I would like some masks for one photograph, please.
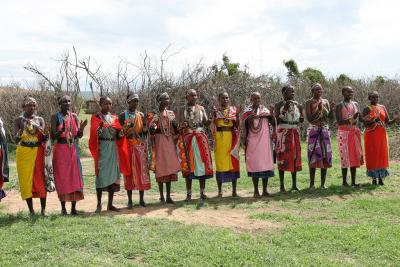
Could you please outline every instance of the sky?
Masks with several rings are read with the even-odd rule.
[[[372,77],[379,75],[397,79],[400,72],[400,29],[398,19],[400,1],[380,0],[329,0],[238,0],[149,0],[145,1],[123,0],[43,0],[39,1],[25,0],[3,0],[0,19],[0,83],[30,81],[35,77],[22,68],[28,64],[33,64],[50,76],[57,73],[55,58],[60,58],[62,53],[76,48],[79,55],[92,57],[107,71],[113,72],[121,58],[136,63],[145,50],[151,55],[159,57],[164,49],[171,43],[170,53],[178,52],[166,62],[167,70],[177,73],[188,65],[201,61],[207,64],[219,63],[224,52],[230,57],[231,61],[246,65],[253,74],[285,75],[284,60],[295,59],[301,71],[308,67],[318,68],[329,78],[345,73],[354,78]]]

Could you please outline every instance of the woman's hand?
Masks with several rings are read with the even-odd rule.
[[[85,120],[80,122],[80,129],[83,131],[86,126],[87,126],[88,122],[88,121],[86,118]]]

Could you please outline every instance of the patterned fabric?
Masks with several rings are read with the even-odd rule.
[[[211,157],[211,153],[207,136],[203,128],[203,122],[206,118],[206,114],[204,114],[204,108],[197,104],[193,106],[185,106],[180,114],[183,116],[180,120],[182,122],[186,122],[187,126],[186,128],[182,130],[179,136],[178,147],[178,153],[182,168],[182,173],[184,177],[192,179],[207,179],[213,177],[213,166]]]
[[[132,112],[126,111],[121,113],[119,117],[121,125],[128,126],[133,130],[134,134],[129,138],[127,138],[127,142],[129,155],[130,169],[130,175],[124,175],[124,185],[126,190],[149,190],[151,187],[149,170],[148,161],[148,152],[146,140],[142,137],[144,120],[144,114],[138,111]]]
[[[363,153],[361,143],[361,135],[360,130],[357,126],[345,125],[340,125],[338,131],[338,136],[337,138],[339,147],[339,151],[341,159],[341,167],[343,168],[356,167],[360,167],[363,163]]]
[[[53,192],[56,190],[53,173],[53,162],[52,164],[53,159],[53,155],[52,151],[51,142],[50,140],[47,140],[45,144],[45,175],[46,191],[49,192]]]
[[[2,189],[4,182],[8,182],[9,171],[8,160],[8,144],[6,136],[4,127],[3,122],[0,117],[0,200],[7,196],[4,190]]]
[[[59,195],[58,196],[58,197],[61,202],[77,202],[84,199],[84,193],[82,192],[77,191],[69,194]]]
[[[9,174],[8,155],[8,143],[5,131],[3,122],[1,118],[0,119],[0,148],[2,155],[1,166],[1,172],[0,174],[2,178],[3,182],[8,182],[9,178]]]
[[[128,140],[128,148],[130,159],[132,163],[131,163],[132,172],[130,176],[124,175],[125,181],[124,185],[126,190],[149,190],[151,187],[150,177],[148,165],[147,150],[147,146],[144,142],[135,140]]]
[[[311,124],[321,127],[325,127],[328,125],[330,110],[331,112],[329,101],[326,99],[322,99],[316,100],[312,99],[310,103],[310,111],[312,115],[319,113],[319,114],[318,118],[314,121],[310,121],[310,125]],[[321,112],[319,109],[320,105],[322,108]]]
[[[298,127],[293,127],[284,125],[280,124],[277,129],[277,144],[275,149],[277,157],[278,170],[282,171],[295,172],[301,171],[302,169],[300,137]]]
[[[205,133],[201,127],[196,130],[192,130],[184,132],[184,136],[180,135],[178,144],[179,154],[179,158],[181,163],[183,176],[188,178],[195,179],[207,179],[213,177],[213,167],[210,148],[209,147],[208,139]]]
[[[295,101],[289,101],[289,106],[288,110],[285,111],[284,109],[287,102],[288,101],[281,101],[282,105],[279,111],[280,116],[279,114],[280,119],[287,123],[292,124],[292,125],[295,124],[299,123],[301,115],[298,106],[299,104]]]
[[[150,166],[155,173],[157,182],[169,182],[177,180],[177,173],[182,169],[178,158],[176,141],[177,143],[176,134],[173,125],[175,118],[174,112],[169,110],[165,110],[160,113],[150,113],[148,119],[150,125],[155,123],[158,132],[153,135],[152,162]]]
[[[320,127],[313,125],[309,125],[307,132],[308,154],[308,160],[310,168],[330,168],[332,165],[332,153],[330,141],[330,133],[328,127]]]
[[[173,182],[178,180],[178,178],[177,174],[170,174],[172,175],[160,176],[161,177],[156,177],[156,182],[160,183]]]

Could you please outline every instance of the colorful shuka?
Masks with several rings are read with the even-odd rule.
[[[301,116],[297,101],[290,101],[288,110],[284,110],[285,105],[287,101],[282,101],[280,110],[276,110],[277,114],[280,118],[280,122],[277,127],[276,133],[277,137],[275,152],[276,152],[278,169],[280,171],[297,172],[302,170],[301,151],[301,146],[299,130],[299,124]]]
[[[157,128],[155,133],[152,137],[152,145],[150,169],[156,173],[156,181],[159,183],[177,181],[178,178],[177,173],[182,170],[177,153],[177,143],[176,134],[173,124],[175,121],[175,113],[172,111],[166,109],[159,113],[149,113],[148,118],[148,125],[156,124]]]
[[[4,190],[2,189],[3,187],[4,182],[8,182],[9,176],[8,155],[8,144],[2,119],[0,117],[0,169],[0,200],[7,196]]]
[[[361,134],[360,130],[356,124],[352,122],[352,125],[340,125],[338,129],[338,134],[337,138],[338,142],[340,155],[341,159],[341,167],[344,168],[360,167],[363,163],[363,154],[361,142]],[[339,105],[341,118],[345,120],[352,119],[359,110],[357,103],[353,101],[348,102],[342,101]]]
[[[96,184],[96,189],[102,189],[107,192],[109,185],[115,193],[120,190],[120,173],[126,175],[130,175],[129,168],[128,153],[125,138],[117,139],[118,133],[122,128],[116,115],[108,114],[104,116],[101,112],[91,117],[91,126],[89,144],[89,148],[94,159],[95,164]],[[103,127],[100,129],[100,122],[103,122]]]
[[[181,111],[182,121],[186,122],[188,126],[187,128],[183,129],[180,135],[178,144],[179,158],[181,163],[183,176],[186,178],[195,179],[208,179],[213,177],[213,167],[210,149],[208,139],[203,127],[203,121],[207,118],[203,107],[197,104],[193,106],[185,106]]]
[[[25,200],[31,198],[47,198],[45,176],[45,149],[46,137],[38,128],[44,129],[44,119],[34,114],[32,119],[25,118],[23,114],[17,118],[15,123],[22,131],[19,142],[16,149],[16,159],[17,171],[21,195],[22,199]]]
[[[364,142],[365,154],[367,173],[368,176],[374,178],[384,178],[389,176],[388,168],[389,166],[389,160],[388,141],[387,134],[385,128],[384,123],[386,119],[386,113],[384,105],[377,104],[379,105],[368,105],[370,112],[367,116],[363,117],[365,121],[368,121],[379,118],[381,120],[373,124],[365,129],[364,136]]]
[[[307,140],[308,148],[307,150],[308,160],[310,168],[330,168],[332,165],[332,153],[330,139],[330,134],[328,122],[328,119],[330,111],[330,106],[328,100],[324,99],[320,99],[319,101],[313,101],[310,105],[311,110],[311,114],[315,114],[319,113],[319,118],[315,121],[311,122],[307,130]],[[321,112],[317,109],[321,102],[322,108]]]
[[[265,106],[261,105],[255,109],[251,106],[246,108],[241,118],[245,125],[244,135],[246,146],[245,157],[248,175],[249,177],[267,179],[274,176],[274,168],[273,149],[269,121],[267,117],[258,118],[254,118],[254,116],[270,116],[271,113]]]
[[[125,111],[119,115],[119,121],[121,125],[129,126],[129,129],[132,129],[134,135],[127,137],[125,137],[126,139],[129,161],[129,175],[124,175],[124,185],[126,190],[149,190],[151,186],[148,163],[148,157],[147,140],[144,139],[143,133],[144,115],[142,112],[136,111],[135,112]]]
[[[59,112],[56,114],[57,118],[57,131],[63,130],[63,124],[65,129],[63,133],[59,136],[54,145],[53,152],[53,160],[52,160],[54,180],[57,193],[60,201],[65,202],[79,201],[84,199],[83,188],[83,181],[82,168],[80,158],[80,153],[78,139],[78,133],[79,129],[76,115],[69,111],[64,118],[62,114]]]
[[[214,149],[216,165],[216,180],[221,183],[230,182],[239,178],[240,178],[239,150],[240,136],[240,130],[233,126],[237,118],[237,111],[235,106],[228,106],[227,108],[217,107],[215,115],[212,120],[211,128],[214,139]]]

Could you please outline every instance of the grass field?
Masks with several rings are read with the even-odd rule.
[[[0,234],[3,251],[0,255],[0,266],[107,266],[135,266],[139,265],[158,266],[337,266],[398,266],[400,261],[400,203],[399,184],[400,170],[398,162],[391,162],[390,175],[385,186],[373,187],[365,174],[365,167],[358,171],[358,182],[362,184],[360,188],[341,188],[340,167],[336,141],[332,140],[334,155],[334,167],[328,171],[327,190],[308,191],[308,168],[303,154],[303,170],[298,176],[301,192],[278,194],[279,180],[277,176],[271,179],[268,187],[272,197],[256,199],[252,198],[252,184],[242,163],[242,176],[238,184],[240,198],[230,198],[230,186],[224,184],[225,198],[216,198],[216,183],[214,179],[208,181],[207,189],[210,200],[203,202],[196,199],[189,203],[183,201],[185,190],[183,178],[173,185],[174,197],[177,201],[176,205],[160,205],[157,201],[157,185],[146,194],[148,208],[135,208],[131,212],[125,209],[120,213],[105,213],[101,216],[94,215],[95,202],[89,204],[90,209],[86,209],[87,203],[94,199],[94,173],[92,160],[83,160],[87,199],[78,204],[78,210],[84,210],[83,215],[76,217],[61,217],[58,209],[49,210],[48,218],[29,217],[26,212],[16,212],[8,208],[7,197],[0,205]],[[12,181],[5,186],[10,195],[16,194],[17,187],[14,164],[12,166]],[[116,203],[123,208],[126,203],[123,191]],[[193,182],[194,197],[198,197],[198,183]],[[286,188],[290,188],[290,177],[287,176]]]

